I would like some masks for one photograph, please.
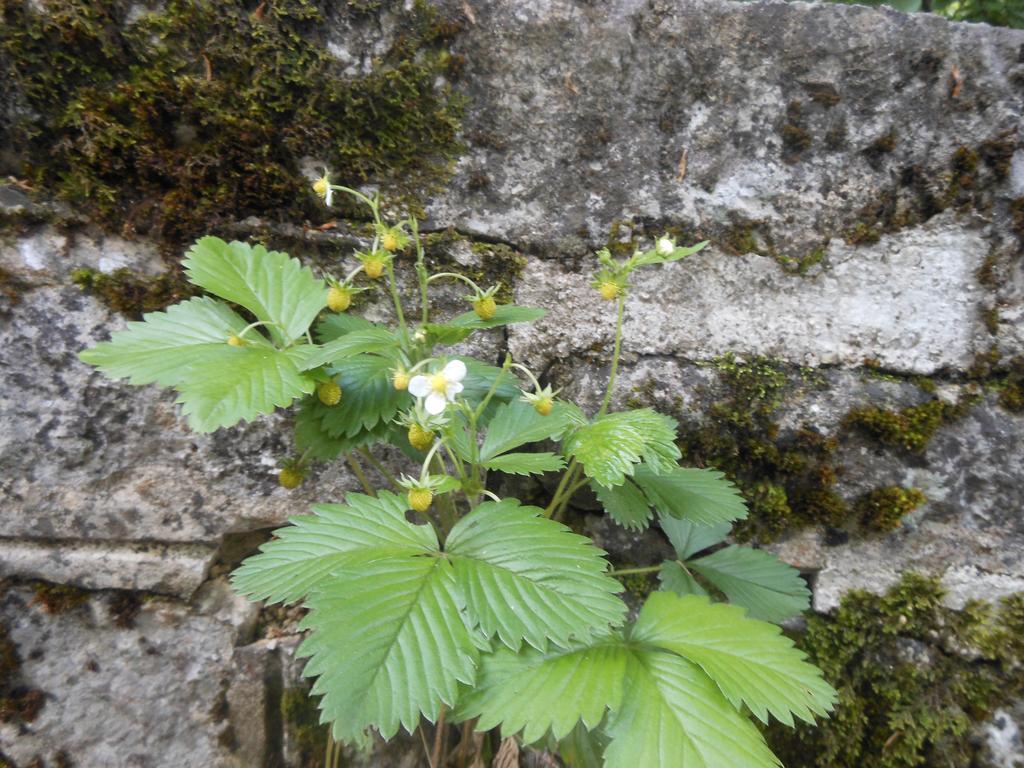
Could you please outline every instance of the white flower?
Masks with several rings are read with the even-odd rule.
[[[444,411],[448,402],[454,402],[455,398],[464,388],[461,382],[466,375],[467,371],[465,364],[459,360],[451,360],[441,371],[428,375],[419,375],[412,377],[408,385],[408,391],[417,398],[425,398],[425,407],[427,412],[432,415],[438,415]]]
[[[332,205],[333,191],[330,180],[328,171],[325,169],[322,177],[316,180],[313,184],[313,189],[323,200],[326,206],[329,207]]]
[[[662,237],[657,241],[656,248],[658,255],[663,256],[669,256],[675,251],[675,244],[667,237]]]

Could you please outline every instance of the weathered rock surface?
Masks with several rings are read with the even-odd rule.
[[[609,359],[613,309],[590,288],[594,248],[607,244],[624,252],[668,230],[685,242],[713,241],[701,255],[639,275],[627,307],[618,403],[640,392],[689,425],[704,423],[721,382],[710,362],[725,354],[781,360],[794,383],[773,416],[782,435],[806,426],[835,439],[836,491],[848,502],[880,485],[919,487],[928,499],[893,533],[843,536],[823,523],[784,537],[772,546],[811,577],[816,610],[830,611],[851,588],[883,591],[909,569],[941,576],[952,605],[1024,591],[1024,418],[999,403],[1000,370],[978,373],[975,360],[995,349],[1007,360],[1024,354],[1024,270],[1010,202],[1024,197],[1024,153],[1021,149],[1024,33],[858,7],[776,2],[625,0],[453,0],[444,4],[464,22],[451,51],[460,58],[466,150],[448,187],[428,203],[428,228],[452,227],[486,242],[511,244],[532,255],[514,288],[515,300],[551,311],[541,323],[498,331],[468,350],[494,361],[505,348],[591,406],[599,399]],[[299,766],[322,748],[300,674],[292,628],[254,634],[255,612],[231,598],[221,576],[271,528],[315,501],[334,501],[357,484],[344,465],[315,468],[313,482],[289,494],[274,481],[279,460],[290,452],[286,415],[204,436],[190,433],[168,392],[106,381],[75,356],[127,322],[70,280],[75,267],[156,275],[165,270],[156,241],[100,234],[57,207],[40,208],[14,187],[0,188],[0,214],[32,217],[0,238],[0,576],[147,593],[132,626],[121,626],[101,591],[66,613],[48,614],[20,581],[2,596],[0,615],[21,660],[16,685],[44,694],[35,719],[0,724],[0,754],[21,766],[65,756],[80,766]],[[885,447],[841,425],[852,408],[874,405],[892,409],[976,395],[980,398],[916,452]],[[338,12],[322,39],[350,76],[366,72],[395,36],[390,21]],[[653,532],[641,539],[591,515],[586,529],[622,563],[659,557],[665,545]],[[992,766],[1020,764],[1019,712],[997,713],[984,734]],[[416,764],[414,751],[373,753],[365,765]],[[451,262],[475,270],[480,258],[468,245],[455,244]],[[343,227],[308,236],[351,245]],[[367,314],[387,318],[387,301],[377,301]],[[461,300],[463,288],[445,286],[445,300]],[[932,394],[915,384],[916,375],[931,376]]]

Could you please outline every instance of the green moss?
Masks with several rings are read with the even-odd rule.
[[[73,270],[71,277],[73,283],[94,295],[108,308],[138,320],[145,313],[163,310],[172,304],[201,294],[201,289],[187,281],[181,269],[173,269],[154,277],[140,275],[127,268],[119,269],[109,274],[86,268]]]
[[[1024,413],[1024,357],[1018,357],[1010,361],[1007,375],[1001,386],[999,397],[999,403],[1008,410],[1015,413]]]
[[[794,385],[788,372],[780,365],[765,359],[742,361],[726,356],[714,364],[723,388],[721,396],[708,407],[706,417],[696,424],[682,420],[680,443],[685,462],[697,466],[710,466],[724,471],[739,487],[750,507],[750,517],[739,525],[736,532],[741,538],[769,540],[788,530],[816,524],[838,525],[847,517],[846,503],[834,490],[838,472],[831,459],[837,445],[835,440],[808,428],[781,437],[775,413]],[[810,381],[803,384],[814,386],[818,383]]]
[[[899,486],[888,486],[878,488],[859,497],[854,504],[859,524],[867,529],[879,532],[887,532],[897,529],[901,524],[903,518],[917,508],[927,500],[924,494],[916,488],[906,488]]]
[[[865,222],[861,221],[856,224],[844,234],[844,238],[847,243],[851,245],[871,244],[877,243],[881,237],[881,232],[875,227],[871,226]]]
[[[786,120],[780,130],[783,147],[783,159],[787,162],[793,163],[800,160],[804,152],[812,146],[812,138],[804,126],[803,111],[801,101],[794,100],[787,105]]]
[[[283,690],[281,698],[280,709],[285,728],[292,738],[299,753],[297,764],[311,768],[322,768],[324,749],[328,733],[327,726],[319,724],[319,712],[315,701],[305,687],[294,687]]]
[[[34,584],[34,594],[33,603],[41,605],[47,613],[55,614],[64,613],[75,609],[85,604],[88,599],[88,592],[73,586],[39,581]]]
[[[864,432],[885,445],[915,452],[923,452],[938,429],[943,426],[962,417],[973,402],[973,397],[954,404],[948,403],[938,399],[934,399],[924,404],[912,406],[896,411],[875,406],[853,409],[844,418],[843,425]]]
[[[910,768],[914,766],[946,766],[964,768],[975,765],[976,746],[971,739],[971,728],[1024,690],[1024,599],[1020,594],[1006,599],[997,607],[972,602],[958,613],[942,605],[943,591],[937,581],[908,573],[889,593],[881,597],[857,590],[847,595],[835,615],[809,617],[806,632],[797,641],[838,690],[839,700],[833,716],[815,725],[800,724],[793,730],[774,724],[768,731],[769,744],[789,768]],[[975,654],[958,654],[964,647],[976,650]]]
[[[430,233],[422,237],[427,265],[432,272],[449,271],[464,275],[485,289],[501,282],[501,287],[494,297],[498,303],[511,303],[514,299],[513,292],[526,267],[526,257],[506,244],[475,241],[452,230]],[[479,261],[479,266],[468,266],[458,263],[450,254],[451,247],[460,242],[467,244]],[[467,286],[466,295],[472,292]]]
[[[877,138],[864,150],[864,154],[873,168],[879,168],[882,161],[885,156],[893,152],[896,146],[897,140],[897,134],[894,128],[890,128],[888,132]]]
[[[991,334],[995,335],[998,332],[1000,316],[998,308],[994,307],[990,307],[982,309],[982,319],[987,331]]]
[[[1008,177],[1013,156],[1018,146],[1015,136],[1017,130],[1013,130],[984,141],[979,148],[979,153],[984,162],[992,171],[996,179],[1000,181],[1004,180]]]
[[[446,177],[450,161],[462,150],[456,138],[461,105],[448,87],[436,87],[438,76],[449,75],[452,59],[446,48],[459,27],[442,17],[434,6],[421,0],[407,10],[395,1],[396,31],[393,45],[366,75],[348,79],[326,49],[323,12],[313,0],[283,0],[258,5],[240,0],[173,0],[129,23],[126,0],[53,0],[42,15],[23,2],[0,5],[0,68],[21,108],[9,136],[34,184],[82,207],[92,219],[119,231],[152,233],[177,246],[226,222],[254,215],[280,221],[323,221],[331,216],[312,193],[298,166],[301,157],[320,156],[331,168],[337,181],[351,185],[375,180],[412,201]],[[345,199],[337,212],[366,215]]]

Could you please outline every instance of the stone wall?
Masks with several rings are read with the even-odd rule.
[[[774,548],[808,575],[817,612],[831,612],[854,587],[882,593],[909,571],[937,576],[953,609],[1024,591],[1024,151],[1020,146],[1024,91],[1024,32],[856,7],[718,0],[472,0],[439,6],[448,23],[446,76],[463,96],[462,149],[448,184],[427,194],[425,230],[437,231],[436,257],[510,281],[517,302],[551,309],[544,321],[492,337],[480,350],[494,359],[506,348],[584,402],[593,399],[609,360],[611,320],[588,283],[598,246],[630,254],[634,244],[667,231],[686,241],[711,240],[702,254],[643,276],[628,305],[618,402],[649,402],[679,418],[688,459],[728,469],[752,501],[752,522],[740,534]],[[290,448],[287,414],[205,436],[189,433],[168,392],[111,383],[77,360],[76,353],[127,322],[98,289],[82,290],[81,268],[146,285],[167,273],[168,240],[100,226],[39,182],[29,191],[14,181],[0,192],[0,524],[0,654],[4,707],[0,722],[0,766],[267,766],[316,764],[322,739],[302,694],[292,614],[251,607],[229,593],[224,574],[288,516],[356,486],[345,466],[322,467],[295,493],[276,486],[275,470]],[[399,11],[373,2],[326,13],[317,40],[339,63],[339,79],[367,73],[395,40]],[[213,231],[262,239],[331,269],[356,238],[344,223],[323,231],[277,220],[263,217],[211,222]],[[624,562],[659,543],[613,530],[581,503],[579,522]],[[1002,712],[989,727],[988,764],[1012,767],[1022,755],[1012,712]],[[895,523],[880,522],[863,500],[885,489],[919,490],[925,499]],[[4,116],[24,112],[16,92],[0,89]],[[380,765],[416,764],[413,753],[372,758]]]

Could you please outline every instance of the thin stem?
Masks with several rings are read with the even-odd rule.
[[[379,203],[360,192],[354,189],[340,185],[331,184],[332,189],[348,193],[360,200],[369,206],[373,213],[375,222],[380,224],[379,209]]]
[[[657,566],[641,567],[635,567],[631,568],[610,570],[608,574],[612,576],[617,576],[653,573],[658,571],[662,568],[658,564]]]
[[[356,449],[392,486],[395,489],[401,492],[402,487],[398,484],[397,479],[384,465],[373,456],[364,445]]]
[[[481,416],[496,392],[502,378],[511,366],[518,365],[512,362],[511,354],[506,354],[505,360],[499,373],[495,378],[490,388],[485,396],[474,412],[474,420]]]
[[[534,386],[536,391],[540,392],[542,388],[538,380],[532,372],[527,366],[517,363],[512,363],[511,367],[515,368],[524,372]]]
[[[458,279],[466,283],[478,293],[484,293],[475,282],[466,276],[457,273],[447,272],[442,272],[430,276],[427,280],[428,284],[440,278],[445,278],[445,277]]]
[[[389,259],[386,266],[388,277],[389,290],[395,306],[397,318],[403,339],[407,338],[406,324],[400,298],[397,289],[393,264],[392,260]]]
[[[625,298],[624,293],[619,296],[617,311],[617,315],[615,337],[612,362],[608,385],[606,391],[598,416],[604,415],[609,405],[614,387],[621,350],[622,332]]]
[[[347,276],[343,279],[342,285],[346,285],[350,284],[351,280],[360,272],[364,270],[364,266],[361,261],[358,266],[351,270]]]
[[[481,490],[481,494],[486,496],[497,502],[501,502],[501,498],[492,492],[486,489]]]
[[[438,718],[435,727],[434,747],[431,762],[432,766],[440,766],[442,755],[443,737],[445,729],[446,709],[442,703]]]
[[[432,460],[435,456],[438,450],[442,446],[442,442],[440,439],[436,439],[427,454],[422,465],[420,475],[421,479],[426,478],[428,474],[428,468]]]
[[[443,447],[458,475],[461,481],[465,482],[467,478],[462,460],[458,456],[445,442]]]
[[[432,760],[430,747],[427,742],[425,734],[424,734],[422,725],[417,727],[417,731],[420,735],[426,759],[430,768],[435,768],[435,764]]]
[[[428,285],[429,280],[425,263],[425,254],[419,234],[418,229],[418,223],[415,217],[410,218],[410,227],[412,236],[416,249],[416,271],[419,284],[421,307],[421,324],[427,324],[429,320]]]
[[[371,496],[377,496],[376,492],[368,481],[364,472],[352,452],[346,452],[345,455],[346,460],[366,493]]]
[[[555,510],[558,503],[560,502],[562,495],[570,480],[570,476],[574,473],[577,463],[574,457],[567,466],[551,500],[544,511],[544,517],[550,517]]]

